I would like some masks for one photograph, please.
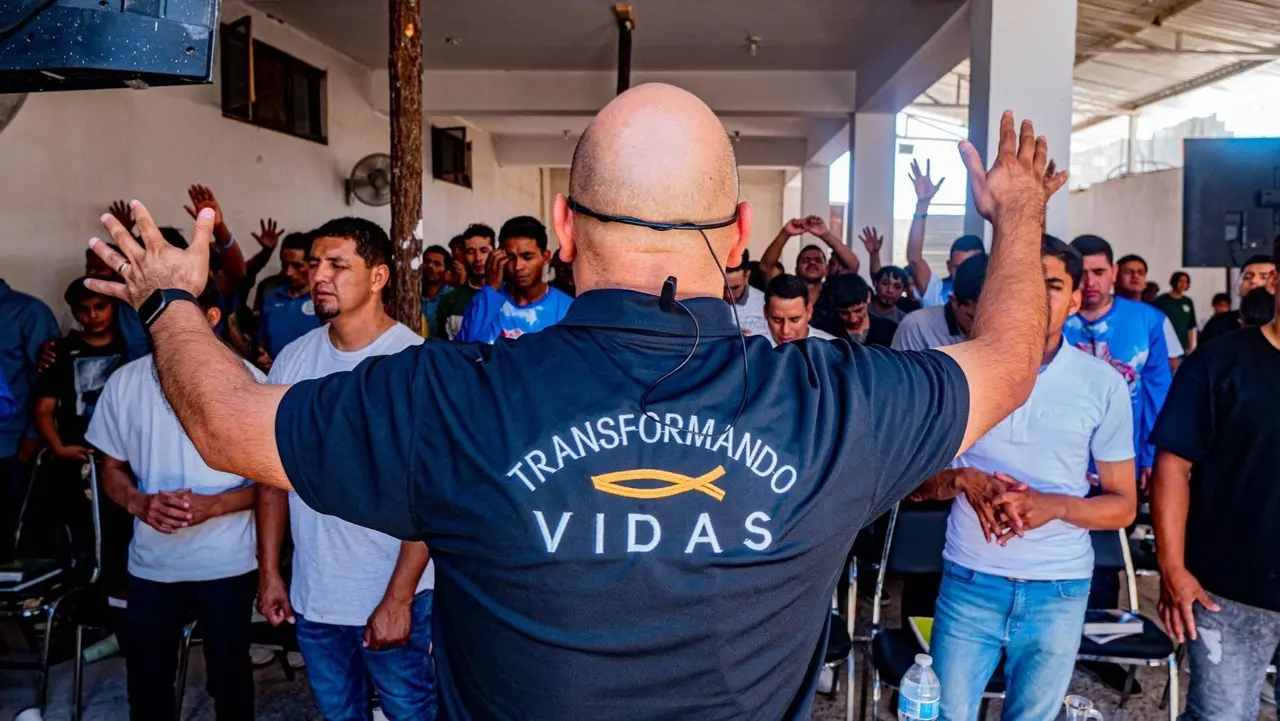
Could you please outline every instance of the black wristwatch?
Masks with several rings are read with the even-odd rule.
[[[180,289],[169,288],[154,291],[141,305],[138,310],[139,316],[144,326],[149,329],[152,325],[172,303],[180,301],[188,301],[196,305],[198,299],[190,292]]]

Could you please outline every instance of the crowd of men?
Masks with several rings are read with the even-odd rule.
[[[1167,293],[1150,298],[1146,261],[1132,254],[1116,259],[1110,242],[1087,234],[1069,243],[1045,235],[1040,253],[1048,305],[1042,366],[1029,401],[916,491],[921,497],[953,499],[932,644],[945,718],[973,718],[991,673],[1003,659],[1008,692],[1006,719],[1052,718],[1070,679],[1087,608],[1114,608],[1119,590],[1116,574],[1095,574],[1088,531],[1126,528],[1151,499],[1164,589],[1160,611],[1172,635],[1191,640],[1192,684],[1188,711],[1195,718],[1253,717],[1264,667],[1280,644],[1280,597],[1272,520],[1280,502],[1273,479],[1280,443],[1268,414],[1280,401],[1280,339],[1275,324],[1276,263],[1268,256],[1251,257],[1242,270],[1237,311],[1227,297],[1214,298],[1214,316],[1200,326],[1186,273],[1174,273]],[[82,500],[85,463],[98,463],[103,493],[113,502],[103,520],[103,586],[127,602],[123,626],[132,719],[171,718],[179,636],[192,619],[202,626],[210,692],[220,719],[251,718],[250,606],[272,623],[293,623],[315,701],[325,719],[365,719],[371,684],[388,719],[432,719],[436,707],[431,627],[434,573],[428,548],[314,510],[295,495],[208,467],[160,391],[144,322],[130,305],[90,290],[77,277],[64,294],[70,321],[61,324],[47,305],[0,280],[0,454],[5,538],[11,535],[30,463],[46,448],[37,481],[44,523],[73,528],[69,561],[82,571],[92,563],[91,527]],[[306,233],[287,233],[272,219],[261,221],[255,254],[247,259],[209,188],[191,187],[189,213],[214,212],[214,246],[206,289],[196,299],[208,323],[261,382],[287,385],[352,369],[368,358],[393,354],[429,339],[490,344],[538,332],[565,319],[576,292],[572,266],[550,250],[547,228],[533,217],[514,217],[495,230],[480,223],[423,252],[421,326],[410,329],[386,314],[395,271],[391,241],[376,223],[338,218]],[[928,208],[941,183],[913,164],[911,177],[918,201],[907,242],[907,268],[881,263],[883,239],[873,227],[861,230],[870,272],[864,279],[858,257],[818,216],[789,220],[755,264],[746,255],[726,272],[725,296],[743,333],[780,347],[813,339],[918,351],[960,344],[974,336],[989,260],[983,239],[966,235],[952,243],[942,278],[923,259]],[[820,241],[801,248],[792,274],[779,261],[790,239],[808,235]],[[111,280],[121,273],[89,252],[83,276]],[[131,209],[117,203],[110,214],[131,230]],[[185,248],[183,233],[166,227],[164,240]],[[275,254],[281,271],[257,281]]]

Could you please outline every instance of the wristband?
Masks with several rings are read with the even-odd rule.
[[[225,245],[224,244],[216,243],[220,250],[229,250],[236,242],[234,235],[229,235],[229,239]]]

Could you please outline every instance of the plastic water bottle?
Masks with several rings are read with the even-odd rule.
[[[939,706],[941,691],[939,679],[931,668],[933,661],[928,654],[918,654],[915,658],[915,663],[908,671],[899,684],[899,696],[898,717],[899,721],[932,721],[939,718]]]

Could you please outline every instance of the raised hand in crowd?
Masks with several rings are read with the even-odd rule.
[[[499,248],[492,251],[489,256],[486,262],[486,283],[495,290],[501,290],[505,281],[508,268],[508,256],[507,252]]]
[[[184,210],[195,220],[200,210],[207,208],[214,210],[214,230],[216,236],[218,228],[226,228],[221,207],[213,193],[209,187],[194,183],[187,191],[192,205],[184,205]]]
[[[112,202],[107,211],[120,222],[128,232],[132,233],[135,224],[126,202],[122,200],[117,200]]]
[[[208,209],[214,211],[214,224],[213,228],[214,250],[221,254],[221,270],[217,276],[219,290],[225,294],[235,292],[241,280],[249,273],[244,256],[225,222],[222,207],[209,187],[199,184],[194,184],[187,189],[191,204],[184,206],[185,211],[195,220],[201,210]]]
[[[945,182],[945,176],[934,183],[931,177],[931,161],[927,160],[925,169],[922,173],[917,161],[912,160],[909,178],[913,185],[917,196],[918,204],[922,204],[927,207]]]
[[[281,238],[285,232],[273,218],[267,218],[260,221],[260,229],[258,233],[253,233],[252,236],[259,244],[262,248],[270,252],[275,250],[278,246]]]
[[[861,263],[857,257],[838,235],[831,231],[824,220],[820,216],[812,215],[800,220],[805,230],[825,243],[833,251],[829,267],[838,266],[841,272],[858,272]]]
[[[792,237],[803,235],[807,230],[807,218],[798,218],[790,220],[784,225],[782,230],[787,236]]]
[[[882,260],[880,255],[883,245],[884,239],[878,232],[876,228],[869,226],[863,228],[858,238],[863,244],[867,251],[869,260],[869,269],[872,274],[878,273],[882,266]],[[909,292],[915,289],[909,285],[908,290]]]

